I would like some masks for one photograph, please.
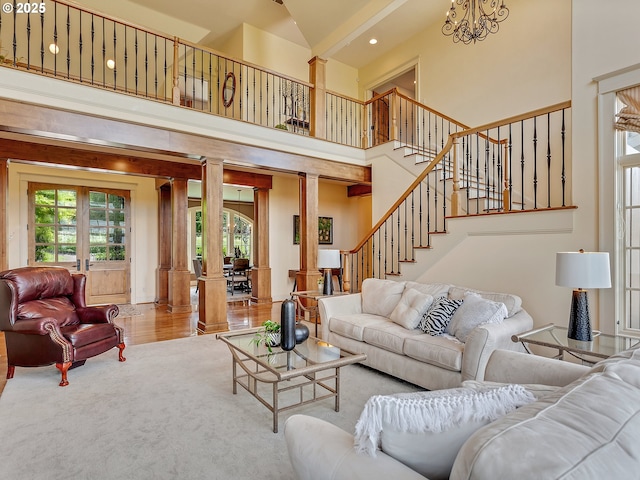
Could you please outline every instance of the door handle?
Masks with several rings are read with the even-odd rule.
[[[80,271],[81,267],[81,263],[80,259],[77,259],[76,262],[76,267],[77,271]]]
[[[89,265],[90,267],[89,260],[90,259],[85,259],[85,270],[88,271],[89,271]]]

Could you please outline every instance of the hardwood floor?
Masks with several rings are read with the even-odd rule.
[[[116,323],[125,329],[125,342],[127,346],[186,337],[197,335],[198,312],[172,314],[166,311],[166,307],[153,304],[140,304],[122,310],[120,315],[115,319]],[[227,318],[230,330],[234,330],[259,326],[267,319],[279,319],[281,302],[271,304],[255,305],[229,304]],[[7,360],[4,333],[0,332],[0,395],[6,383]],[[16,368],[15,376],[20,375],[20,368]],[[70,382],[73,382],[72,373],[69,374]]]

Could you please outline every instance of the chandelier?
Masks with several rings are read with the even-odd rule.
[[[500,0],[500,6],[498,0],[452,0],[452,5],[450,9],[447,13],[446,21],[442,27],[442,33],[447,36],[453,36],[454,43],[461,42],[465,44],[473,43],[484,40],[490,33],[497,33],[499,29],[499,24],[507,18],[509,14],[509,9],[504,5],[504,0]],[[458,21],[459,12],[456,9],[456,4],[462,8],[462,18]]]

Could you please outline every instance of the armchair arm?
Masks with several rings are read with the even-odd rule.
[[[512,341],[510,336],[530,330],[533,326],[533,320],[526,311],[522,310],[499,324],[486,324],[475,328],[469,336],[464,348],[462,367],[462,380],[483,380],[487,363],[492,352],[497,349],[517,351],[523,351],[521,344]]]
[[[40,318],[32,318],[19,320],[13,324],[11,331],[15,333],[38,335],[49,335],[51,330],[58,330],[58,327],[55,321],[49,317],[42,317]]]
[[[412,480],[425,478],[413,470],[391,457],[380,451],[376,452],[376,458],[356,453],[354,446],[354,439],[352,435],[334,425],[314,417],[299,414],[289,417],[285,424],[285,437],[291,463],[296,476],[300,480],[366,480],[376,478],[390,478]]]
[[[81,323],[111,323],[120,311],[116,305],[112,304],[113,305],[108,305],[89,307],[85,307],[77,308],[76,311]]]
[[[491,355],[487,364],[485,373],[484,380],[505,383],[538,384],[556,386],[565,386],[588,372],[590,368],[586,366],[536,355],[504,350],[495,350]]]
[[[323,338],[327,340],[329,333],[329,321],[331,317],[339,315],[350,314],[357,314],[362,313],[362,296],[360,292],[355,294],[333,296],[327,297],[323,297],[318,300],[318,306],[320,318],[322,326]]]

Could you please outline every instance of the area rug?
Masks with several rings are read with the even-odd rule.
[[[125,351],[127,362],[117,362],[117,349],[88,360],[85,365],[69,372],[69,387],[58,387],[59,377],[56,367],[16,368],[15,377],[8,382],[0,398],[0,437],[3,441],[0,457],[0,478],[33,479],[293,479],[283,434],[285,421],[291,414],[302,413],[322,418],[352,433],[367,398],[374,394],[415,391],[416,387],[359,365],[351,365],[342,369],[340,412],[335,412],[330,398],[281,413],[278,434],[273,434],[271,413],[246,391],[239,389],[237,395],[232,394],[231,355],[225,344],[211,335],[200,336],[128,347]]]

